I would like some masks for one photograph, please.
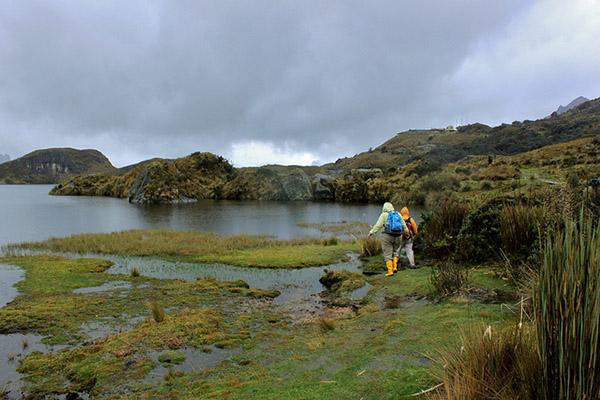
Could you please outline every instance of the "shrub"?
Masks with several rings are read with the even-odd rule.
[[[478,262],[496,258],[500,258],[501,240],[500,241],[499,213],[503,203],[502,199],[496,198],[471,209],[465,217],[458,236],[456,240],[456,249],[457,257],[463,261]]]
[[[481,181],[480,188],[482,190],[491,190],[493,187],[491,182],[487,181],[483,181],[482,183]]]
[[[455,244],[456,238],[459,233],[465,217],[468,213],[468,209],[467,205],[450,199],[447,199],[442,201],[438,212],[431,214],[422,214],[423,220],[421,228],[422,236],[426,246],[427,250],[431,256],[439,258],[445,258],[451,255],[455,250]]]
[[[540,385],[542,391],[541,398],[575,399],[596,398],[600,392],[600,294],[600,233],[594,220],[585,219],[582,210],[578,224],[568,220],[565,229],[547,237],[545,245],[538,283],[533,292],[533,301],[542,374]]]
[[[433,174],[423,178],[420,182],[419,186],[422,191],[429,192],[438,192],[446,190],[454,190],[460,186],[460,182],[458,176],[454,174],[446,173],[440,173],[438,174]]]
[[[437,265],[432,268],[432,272],[430,276],[430,281],[435,289],[435,294],[446,296],[460,292],[467,288],[470,281],[469,270],[453,262],[450,261],[443,264]]]
[[[467,175],[467,176],[471,174],[471,169],[467,167],[463,168],[464,167],[457,167],[455,170],[455,172],[458,174],[462,174],[460,173]]]

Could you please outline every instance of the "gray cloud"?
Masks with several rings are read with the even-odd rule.
[[[578,95],[598,96],[581,90],[600,91],[590,81],[598,66],[597,58],[581,57],[576,63],[561,58],[552,46],[535,47],[551,28],[543,20],[562,7],[555,0],[486,2],[472,0],[419,2],[409,1],[217,1],[128,1],[79,2],[55,1],[2,2],[0,6],[0,150],[15,158],[36,148],[62,146],[99,149],[120,166],[153,157],[182,157],[194,151],[211,151],[231,158],[233,143],[265,142],[290,152],[310,153],[323,162],[351,155],[382,143],[402,129],[450,125],[465,117],[469,122],[498,123],[520,118],[540,118]],[[561,29],[573,32],[572,43],[585,43],[596,28],[576,21],[585,7],[599,8],[583,0],[570,3],[572,21],[565,17]],[[540,75],[531,74],[530,66],[550,60]]]

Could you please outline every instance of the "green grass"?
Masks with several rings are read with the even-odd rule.
[[[391,278],[376,275],[366,280],[373,286],[356,313],[350,309],[318,317],[290,315],[267,302],[272,293],[246,287],[244,281],[220,282],[213,279],[201,279],[191,282],[134,277],[129,274],[115,276],[102,273],[111,263],[97,259],[72,260],[54,256],[37,256],[1,260],[22,266],[26,271],[26,279],[19,283],[20,294],[12,304],[0,310],[0,325],[2,332],[29,331],[48,335],[45,341],[80,344],[86,339],[77,334],[84,322],[128,319],[139,315],[143,321],[85,346],[78,346],[48,354],[35,353],[21,360],[20,372],[25,375],[29,392],[41,396],[73,390],[88,392],[96,398],[126,398],[303,399],[355,398],[386,399],[405,399],[440,382],[431,375],[433,365],[429,359],[442,348],[457,346],[460,331],[474,322],[497,326],[515,322],[516,315],[498,304],[485,304],[465,298],[439,303],[430,303],[424,299],[432,289],[429,281],[430,267],[400,271]],[[142,382],[156,364],[148,355],[152,352],[169,352],[188,347],[205,348],[210,345],[224,349],[235,349],[238,353],[209,371],[200,367],[193,373],[172,372],[164,377]],[[286,257],[282,252],[290,252],[291,265],[298,265],[298,260],[312,252],[338,257],[349,249],[343,246],[271,246],[246,252],[265,265],[268,259]],[[76,295],[72,289],[100,285],[114,280],[127,281],[137,285],[124,292],[118,290]],[[160,324],[154,320],[148,307],[153,301],[168,311]],[[504,282],[483,270],[479,271],[481,284],[502,286]],[[396,295],[395,308],[387,308],[385,298]]]
[[[330,265],[345,260],[347,253],[357,250],[357,246],[350,242],[343,242],[338,245],[330,246],[316,245],[284,246],[244,251],[242,250],[235,250],[227,253],[187,257],[185,260],[189,262],[204,263],[221,263],[245,267],[274,268],[300,268],[305,267]]]

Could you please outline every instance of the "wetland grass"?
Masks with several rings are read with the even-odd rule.
[[[381,244],[381,240],[379,239],[362,237],[358,240],[361,250],[361,257],[370,257],[375,256],[382,253]]]
[[[140,272],[139,268],[135,267],[132,267],[130,270],[130,275],[135,278],[141,276],[141,272]]]
[[[468,400],[499,399],[507,400],[512,399],[531,399],[536,398],[539,367],[535,343],[535,331],[531,328],[509,328],[493,327],[489,325],[476,325],[469,328],[463,332],[460,345],[447,348],[436,358],[437,364],[434,374],[444,383],[436,391],[432,397],[437,400],[454,399]]]
[[[112,254],[159,257],[196,263],[223,263],[236,266],[270,268],[299,268],[332,264],[346,259],[346,254],[357,249],[353,241],[330,238],[325,241],[319,238],[308,238],[281,240],[265,235],[247,235],[223,236],[208,232],[159,230],[135,230],[106,234],[84,234],[61,238],[52,238],[43,242],[25,243],[10,245],[13,252],[25,249],[54,252]]]
[[[160,323],[162,323],[165,319],[165,314],[163,310],[156,301],[154,301],[150,303],[149,307],[152,313],[152,316],[155,322]]]
[[[317,324],[321,331],[326,332],[334,331],[336,327],[335,320],[329,318],[321,317],[317,320]]]
[[[291,245],[319,244],[320,240],[315,238],[280,240],[268,235],[255,235],[245,234],[230,236],[224,236],[210,232],[163,230],[133,230],[109,233],[89,234],[78,234],[63,238],[53,238],[40,242],[31,242],[11,245],[10,248],[16,248],[58,252],[79,253],[114,254],[124,254],[138,256],[186,256],[214,254],[218,254],[234,250],[247,250],[259,248],[267,248]]]

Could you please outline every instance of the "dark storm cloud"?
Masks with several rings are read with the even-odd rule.
[[[230,157],[235,143],[265,142],[290,152],[307,152],[324,161],[346,156],[377,146],[402,129],[452,123],[464,114],[475,113],[476,102],[496,104],[484,95],[460,93],[460,85],[477,92],[464,78],[481,71],[482,58],[487,54],[486,39],[502,35],[505,28],[531,10],[532,1],[483,2],[474,0],[417,2],[411,1],[136,1],[5,1],[0,4],[0,127],[2,152],[25,153],[38,147],[67,146],[98,148],[119,165],[157,156],[180,157],[195,151],[210,151]]]

